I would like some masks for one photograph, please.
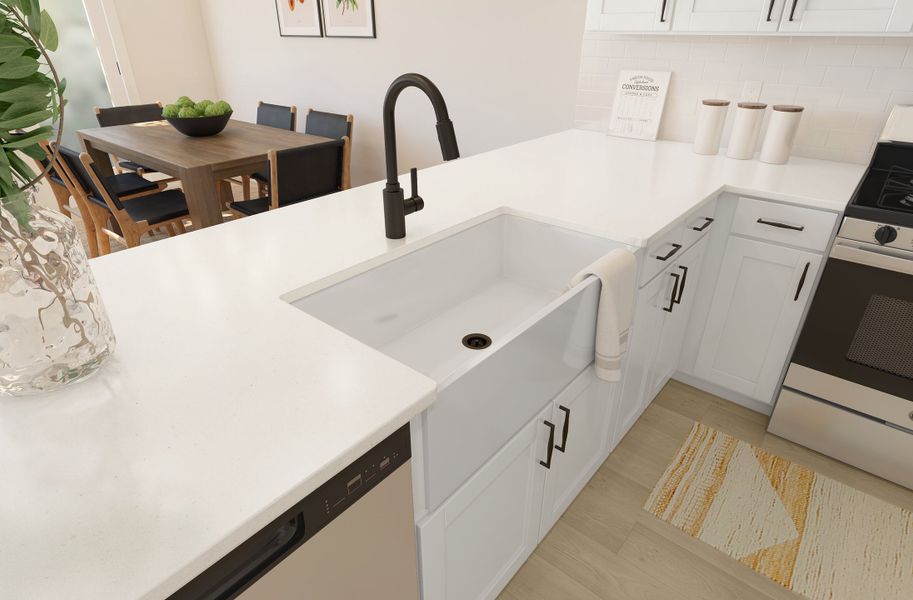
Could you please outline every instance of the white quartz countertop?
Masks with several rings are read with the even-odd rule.
[[[91,261],[118,339],[117,353],[96,377],[52,394],[28,398],[0,398],[0,597],[17,599],[120,600],[165,598],[434,401],[435,382],[286,304],[279,296],[327,277],[355,271],[439,238],[465,221],[498,211],[511,211],[644,247],[697,205],[724,190],[841,212],[864,170],[863,166],[796,158],[785,166],[694,155],[687,144],[622,140],[576,129],[421,171],[419,176],[426,209],[407,218],[406,240],[384,239],[381,182]]]

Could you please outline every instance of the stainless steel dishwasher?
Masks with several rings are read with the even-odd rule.
[[[360,599],[387,600],[417,600],[419,596],[412,494],[410,433],[407,424],[366,453],[296,505],[171,596],[170,600],[339,600]]]

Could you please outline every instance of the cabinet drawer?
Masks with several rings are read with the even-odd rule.
[[[693,245],[712,230],[715,226],[715,217],[717,200],[713,200],[693,213],[685,219],[682,237],[686,249]]]
[[[662,271],[673,264],[687,249],[683,236],[684,225],[680,224],[664,235],[656,242],[647,248],[639,281],[639,287],[646,284]]]
[[[744,235],[822,252],[827,248],[838,215],[834,213],[741,197],[732,224],[732,233]]]

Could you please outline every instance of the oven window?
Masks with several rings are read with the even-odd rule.
[[[913,302],[881,295],[873,295],[870,300],[848,351],[847,358],[856,363],[900,376],[909,379],[913,379],[913,352],[909,352],[911,341],[908,332],[913,331]]]
[[[899,397],[913,401],[913,276],[888,270],[837,259],[829,258],[793,355],[793,362],[824,373]]]

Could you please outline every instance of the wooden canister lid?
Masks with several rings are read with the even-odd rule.
[[[730,100],[717,99],[703,99],[701,104],[708,106],[721,107],[730,106]]]
[[[739,102],[738,105],[739,108],[754,109],[766,109],[767,105],[766,103],[752,102]]]
[[[804,106],[790,105],[774,105],[772,108],[774,111],[795,113],[804,112]]]

